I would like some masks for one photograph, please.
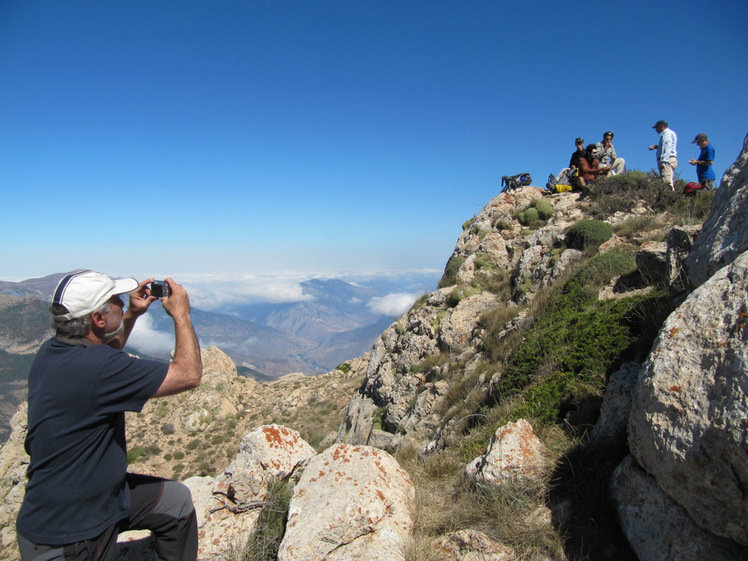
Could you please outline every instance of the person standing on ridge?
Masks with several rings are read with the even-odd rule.
[[[703,189],[711,191],[713,188],[713,184],[716,177],[715,173],[712,168],[715,152],[714,148],[708,140],[706,134],[699,133],[692,142],[698,145],[702,149],[697,160],[691,159],[689,163],[696,166],[697,178]]]
[[[41,346],[30,369],[28,380],[28,425],[25,447],[30,456],[25,496],[16,521],[18,545],[23,561],[110,561],[115,558],[118,533],[134,529],[151,529],[157,558],[163,561],[195,561],[198,541],[197,518],[189,489],[180,482],[127,472],[127,450],[125,430],[125,411],[139,412],[150,398],[176,394],[199,386],[203,372],[199,345],[191,321],[187,290],[169,278],[165,282],[170,292],[160,299],[164,309],[174,322],[175,348],[171,363],[140,359],[122,351],[137,320],[157,298],[147,285],[154,279],[139,282],[133,278],[115,279],[98,272],[87,270],[66,275],[57,285],[50,310],[56,335]],[[130,294],[127,312],[120,295]]]
[[[669,126],[667,121],[660,120],[652,127],[660,134],[659,144],[649,146],[649,151],[657,150],[656,156],[661,179],[664,181],[674,190],[674,171],[677,167],[677,135]]]

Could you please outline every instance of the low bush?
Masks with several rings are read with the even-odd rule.
[[[465,257],[461,255],[452,255],[448,261],[447,265],[446,265],[444,274],[439,283],[439,288],[442,288],[456,284],[457,280],[457,273],[465,260]]]
[[[584,251],[585,250],[598,247],[603,243],[612,237],[612,229],[609,224],[598,220],[585,219],[578,222],[569,228],[565,238],[567,247]]]
[[[655,171],[645,172],[635,170],[626,173],[599,179],[590,191],[589,196],[591,203],[590,212],[593,217],[599,219],[606,219],[618,212],[630,212],[638,205],[643,204],[654,213],[662,213],[674,205],[681,196],[678,185],[675,192],[663,181]]]
[[[529,207],[524,210],[519,212],[517,216],[518,219],[523,226],[530,226],[534,223],[538,221],[540,217],[538,210],[532,207]]]

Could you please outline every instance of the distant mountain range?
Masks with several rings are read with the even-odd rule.
[[[375,282],[376,288],[354,285],[339,279],[312,279],[300,283],[305,300],[297,302],[244,304],[224,307],[216,311],[206,311],[193,307],[193,322],[202,347],[217,345],[239,365],[250,369],[259,374],[274,378],[293,372],[311,374],[327,372],[345,360],[359,356],[369,350],[375,339],[395,318],[376,311],[368,305],[373,299],[402,288],[393,280]],[[33,352],[50,333],[47,307],[56,284],[67,273],[58,273],[46,277],[15,282],[0,281],[0,350],[20,354]],[[174,339],[161,337],[165,344],[160,347],[152,345],[154,338],[150,336],[153,332],[165,335],[173,333],[171,321],[159,305],[153,305],[129,340],[135,351],[152,356],[168,358]],[[438,279],[432,274],[421,279],[425,292],[434,288]],[[142,322],[141,337],[137,332]]]
[[[372,300],[394,292],[410,290],[415,286],[424,285],[422,292],[433,290],[438,280],[436,274],[424,274],[417,279],[409,277],[406,283],[391,277],[374,279],[371,286],[354,285],[339,279],[312,279],[300,283],[305,300],[287,303],[263,303],[226,306],[216,311],[205,311],[193,307],[192,316],[201,347],[217,346],[234,360],[240,373],[260,379],[273,379],[292,372],[301,372],[308,375],[328,372],[341,363],[366,353],[381,334],[396,318],[378,312],[368,305]],[[25,381],[33,354],[52,333],[48,308],[54,288],[65,273],[57,273],[45,277],[15,282],[0,281],[0,428],[0,443],[5,439],[4,428],[19,402],[25,399]],[[131,353],[167,360],[173,345],[173,324],[160,305],[154,304],[138,323],[129,341]]]

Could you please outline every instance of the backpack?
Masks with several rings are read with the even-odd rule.
[[[696,194],[696,192],[703,189],[703,187],[700,183],[692,182],[688,182],[684,187],[682,193],[686,196],[692,196]]]
[[[529,173],[523,173],[512,176],[503,176],[501,182],[503,187],[501,192],[507,191],[511,191],[521,187],[530,185],[532,183],[532,179]]]

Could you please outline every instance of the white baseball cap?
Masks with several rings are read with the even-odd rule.
[[[53,304],[60,304],[68,310],[68,314],[54,315],[55,319],[62,320],[69,320],[82,317],[96,310],[108,301],[112,296],[129,293],[135,290],[139,285],[138,281],[133,278],[114,279],[104,274],[89,270],[83,270],[66,275],[59,283],[54,293]]]

